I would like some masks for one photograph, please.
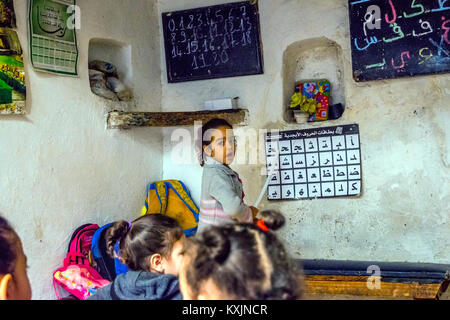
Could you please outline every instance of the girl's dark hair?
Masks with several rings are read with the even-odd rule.
[[[14,272],[17,256],[15,248],[16,240],[16,233],[5,218],[0,217],[0,274],[10,274]]]
[[[105,236],[108,254],[114,258],[114,247],[117,241],[120,241],[120,256],[122,260],[130,269],[135,271],[144,270],[148,271],[150,268],[150,262],[148,258],[154,254],[158,253],[165,257],[170,256],[174,243],[183,237],[184,231],[176,220],[170,217],[159,214],[151,214],[140,217],[131,224],[125,221],[121,221],[117,222],[107,230]]]
[[[185,270],[186,280],[189,285],[192,295],[196,297],[205,281],[211,279],[219,289],[228,294],[239,299],[260,300],[289,300],[300,299],[302,294],[301,269],[292,261],[283,245],[271,230],[278,230],[284,225],[285,219],[281,214],[275,211],[264,211],[259,214],[263,219],[265,224],[270,230],[264,231],[255,225],[247,223],[228,224],[220,226],[212,226],[187,242],[184,251],[189,253],[192,257],[188,262]]]
[[[204,154],[203,148],[204,146],[208,146],[211,142],[211,137],[205,137],[205,133],[212,129],[216,129],[220,127],[224,126],[228,127],[232,129],[233,127],[229,122],[223,119],[217,118],[215,118],[210,120],[206,123],[200,128],[197,137],[198,135],[198,140],[196,143],[197,154],[199,159],[200,165],[203,166],[204,164],[204,158],[203,154]]]

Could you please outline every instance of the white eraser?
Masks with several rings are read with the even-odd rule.
[[[211,100],[205,101],[205,105],[204,106],[205,110],[218,110],[233,109],[237,109],[238,107],[238,97],[234,97],[236,98],[228,98]]]

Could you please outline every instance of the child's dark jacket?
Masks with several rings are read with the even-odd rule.
[[[151,273],[143,271],[130,271],[124,274],[121,274],[111,283],[107,286],[101,289],[94,295],[88,298],[88,300],[181,300],[182,296],[179,287],[178,279],[175,275]]]

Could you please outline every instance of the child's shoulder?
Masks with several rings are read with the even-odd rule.
[[[236,173],[230,168],[222,164],[214,164],[216,165],[204,166],[203,171],[203,175],[216,175],[229,176],[236,175]]]

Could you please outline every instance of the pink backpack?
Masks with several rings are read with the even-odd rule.
[[[70,241],[67,255],[64,261],[64,266],[54,271],[53,276],[53,284],[56,296],[60,300],[64,299],[61,288],[65,290],[67,297],[67,293],[83,301],[97,292],[97,290],[111,283],[102,277],[90,264],[90,255],[92,239],[95,232],[99,227],[97,224],[85,224],[75,230]]]

